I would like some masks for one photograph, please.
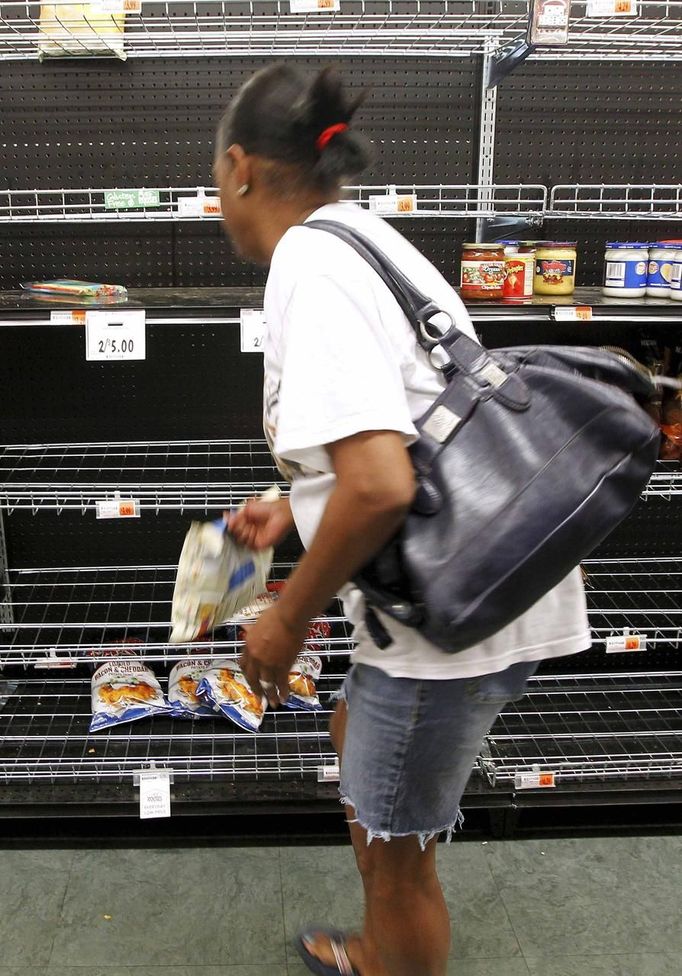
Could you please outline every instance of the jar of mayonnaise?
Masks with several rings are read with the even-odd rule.
[[[677,254],[677,249],[659,242],[650,248],[648,274],[647,279],[646,294],[651,297],[666,298],[670,297],[673,262]]]
[[[643,297],[646,293],[649,257],[649,244],[638,242],[634,243],[608,242],[605,256],[604,281],[602,291],[605,296],[627,298]]]
[[[675,249],[676,255],[672,264],[671,282],[670,291],[670,298],[674,300],[682,302],[682,242],[670,246]]]

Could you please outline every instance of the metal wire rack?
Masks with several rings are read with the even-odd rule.
[[[529,695],[523,701],[505,709],[488,738],[480,760],[481,768],[492,785],[515,781],[516,775],[534,770],[556,773],[556,784],[599,780],[673,778],[682,773],[682,672],[644,674],[628,673],[544,677],[533,680]]]
[[[89,677],[29,678],[4,682],[6,689],[0,698],[0,782],[66,781],[132,781],[133,775],[151,762],[173,771],[176,781],[193,779],[284,778],[317,776],[319,768],[336,763],[327,731],[334,695],[342,676],[332,674],[322,676],[317,688],[323,709],[316,712],[284,711],[266,714],[262,728],[257,734],[242,732],[224,718],[185,721],[156,717],[145,722],[115,727],[104,733],[89,734],[91,709]]]
[[[117,189],[0,190],[0,223],[57,223],[219,220],[221,216],[218,192],[215,188],[154,188],[146,187]],[[345,188],[345,199],[367,208],[378,207],[380,212],[403,218],[437,217],[450,218],[490,217],[512,213],[541,217],[547,209],[548,190],[542,185],[511,184],[479,185],[432,185],[413,184],[400,186],[384,185],[359,185]]]
[[[229,623],[218,629],[210,641],[169,645],[172,596],[177,566],[94,567],[21,569],[9,571],[8,595],[15,622],[0,632],[0,663],[39,667],[77,666],[86,660],[92,663],[109,659],[108,655],[128,642],[149,661],[167,664],[183,658],[189,653],[208,657],[237,655],[242,647],[237,625]],[[329,658],[348,657],[351,649],[350,627],[337,604],[332,613],[324,617],[332,626],[331,635],[324,640],[324,655]],[[284,579],[292,567],[286,564],[276,564],[273,570],[275,579]]]
[[[682,494],[682,473],[678,462],[659,461],[656,470],[652,475],[643,493],[645,500],[649,498],[667,500]]]
[[[0,445],[0,509],[37,511],[45,510],[89,512],[96,509],[99,502],[120,498],[136,500],[141,511],[180,510],[207,513],[240,504],[249,497],[265,490],[275,482],[285,494],[288,490],[274,464],[265,439],[219,440]],[[682,472],[675,462],[661,462],[643,494],[645,498],[669,499],[682,493]]]
[[[0,59],[13,60],[60,56],[172,57],[191,56],[312,56],[321,54],[348,56],[467,57],[524,36],[528,18],[528,0],[301,0],[94,0],[88,5],[41,4],[17,0],[0,4]],[[580,0],[573,4],[569,43],[563,48],[544,49],[538,56],[554,58],[655,59],[682,57],[682,4],[677,0],[638,0],[634,15],[588,17],[591,5]]]
[[[575,184],[554,186],[551,190],[547,217],[591,219],[631,219],[660,220],[682,219],[682,184]]]
[[[96,508],[97,502],[119,498],[136,500],[141,510],[159,511],[170,510],[207,512],[237,505],[281,480],[265,440],[184,441],[11,445],[0,446],[0,507],[12,512],[16,510],[73,510],[85,513]]]
[[[682,639],[682,558],[668,557],[657,557],[644,559],[616,559],[588,560],[583,564],[587,574],[586,587],[591,628],[595,642],[605,643],[608,638],[628,634],[646,637],[647,646],[678,645]]]

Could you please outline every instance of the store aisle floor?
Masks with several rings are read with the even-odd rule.
[[[191,849],[0,850],[0,976],[305,976],[290,943],[300,923],[317,921],[352,927],[359,922],[362,898],[349,847],[220,848]],[[679,976],[682,947],[682,836],[497,842],[459,842],[439,848],[440,869],[453,919],[452,976]]]

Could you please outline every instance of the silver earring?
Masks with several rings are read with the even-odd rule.
[[[237,191],[237,196],[242,197],[247,193],[249,189],[249,185],[247,184],[243,184]]]

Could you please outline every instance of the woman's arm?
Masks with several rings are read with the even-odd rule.
[[[402,524],[414,497],[415,483],[412,465],[401,435],[392,431],[362,432],[328,446],[336,477],[336,486],[330,497],[312,544],[291,575],[276,606],[265,612],[257,623],[248,628],[242,666],[251,686],[257,691],[261,681],[275,685],[268,695],[272,705],[287,697],[288,672],[302,646],[310,619],[324,610],[338,591],[392,537]]]

